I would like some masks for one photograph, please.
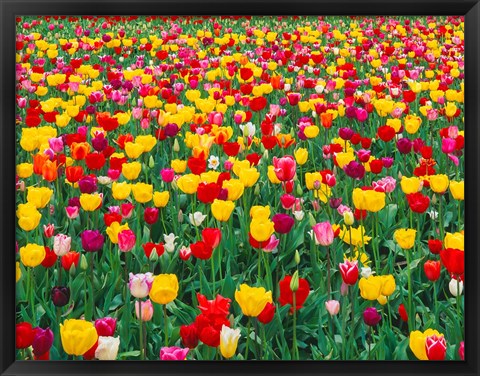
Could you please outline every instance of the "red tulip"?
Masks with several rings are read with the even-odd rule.
[[[73,251],[69,251],[68,253],[61,257],[61,264],[63,268],[67,271],[69,271],[73,264],[75,267],[77,267],[79,262],[80,257],[80,253]]]
[[[429,239],[428,241],[428,245],[429,249],[432,254],[439,254],[443,247],[442,241],[437,239]]]
[[[22,349],[27,348],[31,346],[34,338],[34,331],[31,324],[27,322],[22,322],[17,324],[16,325],[16,348],[18,349]]]
[[[84,171],[82,166],[68,166],[65,170],[67,180],[71,183],[73,183],[78,182],[83,175]]]
[[[358,279],[359,275],[358,261],[353,261],[345,260],[344,263],[340,263],[339,266],[342,278],[345,284],[350,285],[355,285]]]
[[[209,259],[212,255],[213,249],[203,241],[199,241],[195,243],[190,245],[190,250],[191,248],[192,255],[200,259],[205,260]]]
[[[386,125],[379,127],[377,131],[378,136],[382,141],[387,142],[391,141],[395,136],[395,130],[393,127]]]
[[[209,300],[203,295],[197,292],[197,299],[199,304],[198,307],[203,315],[205,315],[210,318],[214,318],[218,316],[222,317],[226,317],[229,313],[231,299],[221,296],[219,293],[214,300]]]
[[[205,159],[204,158],[200,158],[190,157],[187,162],[187,164],[193,174],[199,175],[204,172],[206,171],[207,164]]]
[[[199,340],[197,330],[197,328],[195,324],[191,324],[189,325],[182,325],[180,328],[180,336],[182,340],[183,345],[191,349],[195,348],[198,344]]]
[[[429,360],[444,360],[446,355],[446,343],[445,339],[443,335],[437,336],[436,334],[431,336],[427,337],[425,343],[426,353]]]
[[[403,322],[408,322],[408,315],[405,307],[403,303],[399,305],[398,311],[401,318]]]
[[[163,243],[159,243],[157,244],[150,242],[147,243],[143,245],[142,245],[144,252],[147,258],[151,258],[149,257],[154,249],[158,256],[158,257],[162,256],[164,252],[164,247]]]
[[[293,304],[293,293],[290,287],[292,276],[285,276],[279,283],[280,289],[280,293],[279,302],[281,306],[287,305],[287,304],[291,305],[290,312],[293,312],[294,309]],[[302,308],[304,303],[308,296],[310,291],[310,287],[307,280],[299,277],[299,287],[296,293],[296,305],[295,309],[298,310]]]
[[[261,111],[262,110],[266,107],[267,103],[267,99],[265,97],[261,96],[260,97],[256,97],[250,100],[250,109],[255,112]]]
[[[406,196],[411,210],[416,213],[423,213],[428,209],[430,202],[430,198],[427,196],[419,192],[415,192],[417,193],[407,194]]]
[[[424,270],[425,274],[430,281],[436,281],[440,277],[441,267],[440,261],[437,261],[429,260],[424,263]]]
[[[265,307],[262,311],[257,317],[258,321],[265,325],[271,322],[274,316],[276,310],[276,306],[272,303],[268,302]]]
[[[219,196],[221,188],[221,185],[216,183],[207,183],[203,182],[201,183],[200,183],[197,189],[197,197],[200,202],[205,203],[213,203],[214,200]]]
[[[46,268],[52,267],[56,262],[57,260],[57,256],[54,251],[49,248],[50,247],[45,246],[46,255],[41,264]]]
[[[440,257],[443,264],[445,266],[449,273],[457,275],[464,275],[464,251],[459,250],[450,248],[448,248],[440,251]]]
[[[157,208],[147,207],[149,208],[145,208],[144,213],[144,220],[147,224],[151,225],[155,223],[158,219],[159,215],[159,209]]]
[[[213,249],[214,249],[219,245],[222,238],[222,233],[220,229],[214,228],[205,228],[202,232],[202,239],[205,244],[209,247]]]

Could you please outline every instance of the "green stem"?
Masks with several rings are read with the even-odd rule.
[[[164,346],[167,347],[168,347],[168,319],[166,306],[164,303],[163,307],[164,323],[164,329],[165,341]]]
[[[247,337],[246,348],[245,353],[244,360],[247,360],[248,358],[248,354],[250,339],[250,335],[251,321],[251,317],[248,317],[247,330]]]
[[[296,292],[293,292],[293,307],[292,305],[293,311],[293,336],[292,355],[292,359],[294,360],[298,360],[298,350],[297,343],[296,324]]]
[[[144,345],[143,342],[143,329],[142,310],[142,304],[141,299],[138,299],[139,309],[139,332],[140,352],[140,359],[143,360],[145,359]]]
[[[213,291],[212,291],[214,296],[216,296],[216,291],[215,274],[214,263],[214,259],[213,254],[210,259],[211,261],[211,277],[213,284]]]
[[[413,314],[412,293],[411,275],[410,262],[410,251],[408,250],[403,250],[406,254],[407,264],[407,270],[408,292],[408,322],[409,332],[412,332],[414,329]]]

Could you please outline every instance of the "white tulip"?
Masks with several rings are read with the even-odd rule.
[[[100,360],[116,360],[119,348],[120,341],[119,337],[108,337],[100,336],[98,339],[98,346],[95,352],[95,357]]]

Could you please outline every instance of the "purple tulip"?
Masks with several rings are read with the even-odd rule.
[[[50,328],[44,329],[38,327],[34,329],[34,338],[32,344],[34,354],[38,357],[41,356],[49,351],[53,343],[54,338],[53,333]]]
[[[407,138],[402,138],[397,141],[397,147],[400,153],[405,154],[407,154],[411,152],[412,146],[412,142]]]
[[[97,230],[85,230],[81,235],[81,240],[83,249],[87,252],[94,252],[98,251],[102,249],[104,244],[104,236]]]
[[[394,159],[390,157],[382,157],[381,159],[384,167],[386,168],[390,168],[393,165]]]
[[[342,202],[342,198],[330,198],[329,203],[330,207],[333,209],[337,209],[340,205]]]
[[[344,165],[344,170],[347,175],[348,176],[354,179],[360,180],[364,177],[365,173],[365,167],[361,164],[355,161],[351,161],[350,163],[345,166]]]
[[[70,199],[69,198],[68,205],[68,206],[75,207],[81,208],[79,207],[81,207],[79,197],[74,197]]]
[[[344,140],[349,140],[353,137],[354,133],[353,129],[345,127],[339,129],[339,136]]]
[[[413,148],[415,153],[419,153],[421,152],[421,148],[426,145],[425,144],[424,141],[420,138],[416,138],[413,142]]]
[[[81,192],[82,193],[86,193],[90,194],[96,191],[97,187],[96,178],[95,178],[91,176],[84,176],[78,181],[78,185]]]
[[[69,301],[70,297],[70,289],[67,287],[60,286],[56,286],[52,288],[51,293],[51,297],[53,304],[57,307],[62,307],[66,305]]]
[[[101,132],[99,135],[92,139],[92,145],[95,150],[99,152],[103,151],[106,147],[108,145],[108,141]]]
[[[177,124],[173,123],[168,123],[165,127],[165,135],[168,137],[175,137],[177,134],[179,130],[179,128]]]
[[[278,213],[279,214],[275,214],[272,218],[273,223],[274,221],[274,228],[277,233],[282,234],[286,234],[290,232],[295,222],[293,218],[286,214]]]
[[[346,108],[345,112],[345,116],[349,119],[355,119],[356,117],[356,110],[354,106],[350,106]],[[348,90],[347,88],[346,90]]]
[[[372,307],[368,307],[370,308],[366,308],[363,314],[364,322],[369,326],[376,326],[380,321],[382,317],[381,316],[378,312],[376,308]]]

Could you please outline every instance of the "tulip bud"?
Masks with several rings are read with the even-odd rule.
[[[154,169],[155,162],[153,156],[150,155],[149,160],[148,166],[152,169],[153,167]]]
[[[85,255],[83,254],[82,253],[80,260],[80,269],[84,271],[87,270],[88,266],[88,263]]]
[[[149,261],[155,263],[158,259],[158,255],[156,251],[153,252],[152,251],[149,257]]]
[[[314,217],[310,211],[309,214],[309,223],[312,228],[316,223],[316,221]]]
[[[343,215],[344,219],[344,221],[345,225],[350,226],[352,226],[354,222],[354,216],[352,212],[350,211],[345,211]]]
[[[298,265],[300,262],[301,261],[299,252],[298,251],[298,250],[295,251],[295,255],[294,259],[296,264]]]
[[[177,138],[175,138],[173,147],[173,151],[178,153],[180,150],[180,146]]]
[[[302,196],[303,194],[303,190],[300,184],[297,184],[296,188],[296,192],[298,196]]]
[[[175,178],[171,183],[172,189],[176,191],[178,190],[177,180]]]
[[[298,269],[293,275],[290,284],[290,288],[292,292],[296,292],[299,288],[299,282]]]
[[[178,213],[178,223],[183,223],[184,218],[183,217],[183,211],[180,209]]]
[[[254,194],[255,196],[259,196],[260,194],[260,186],[258,185],[256,185],[254,190]]]
[[[347,296],[348,294],[348,284],[346,284],[346,283],[342,281],[341,288],[340,287],[340,292],[342,296]]]
[[[462,294],[463,290],[463,281],[452,278],[450,282],[449,283],[449,289],[451,294],[455,297]]]
[[[75,264],[72,264],[69,270],[70,277],[71,275],[72,277],[75,276],[76,272],[76,268]]]

